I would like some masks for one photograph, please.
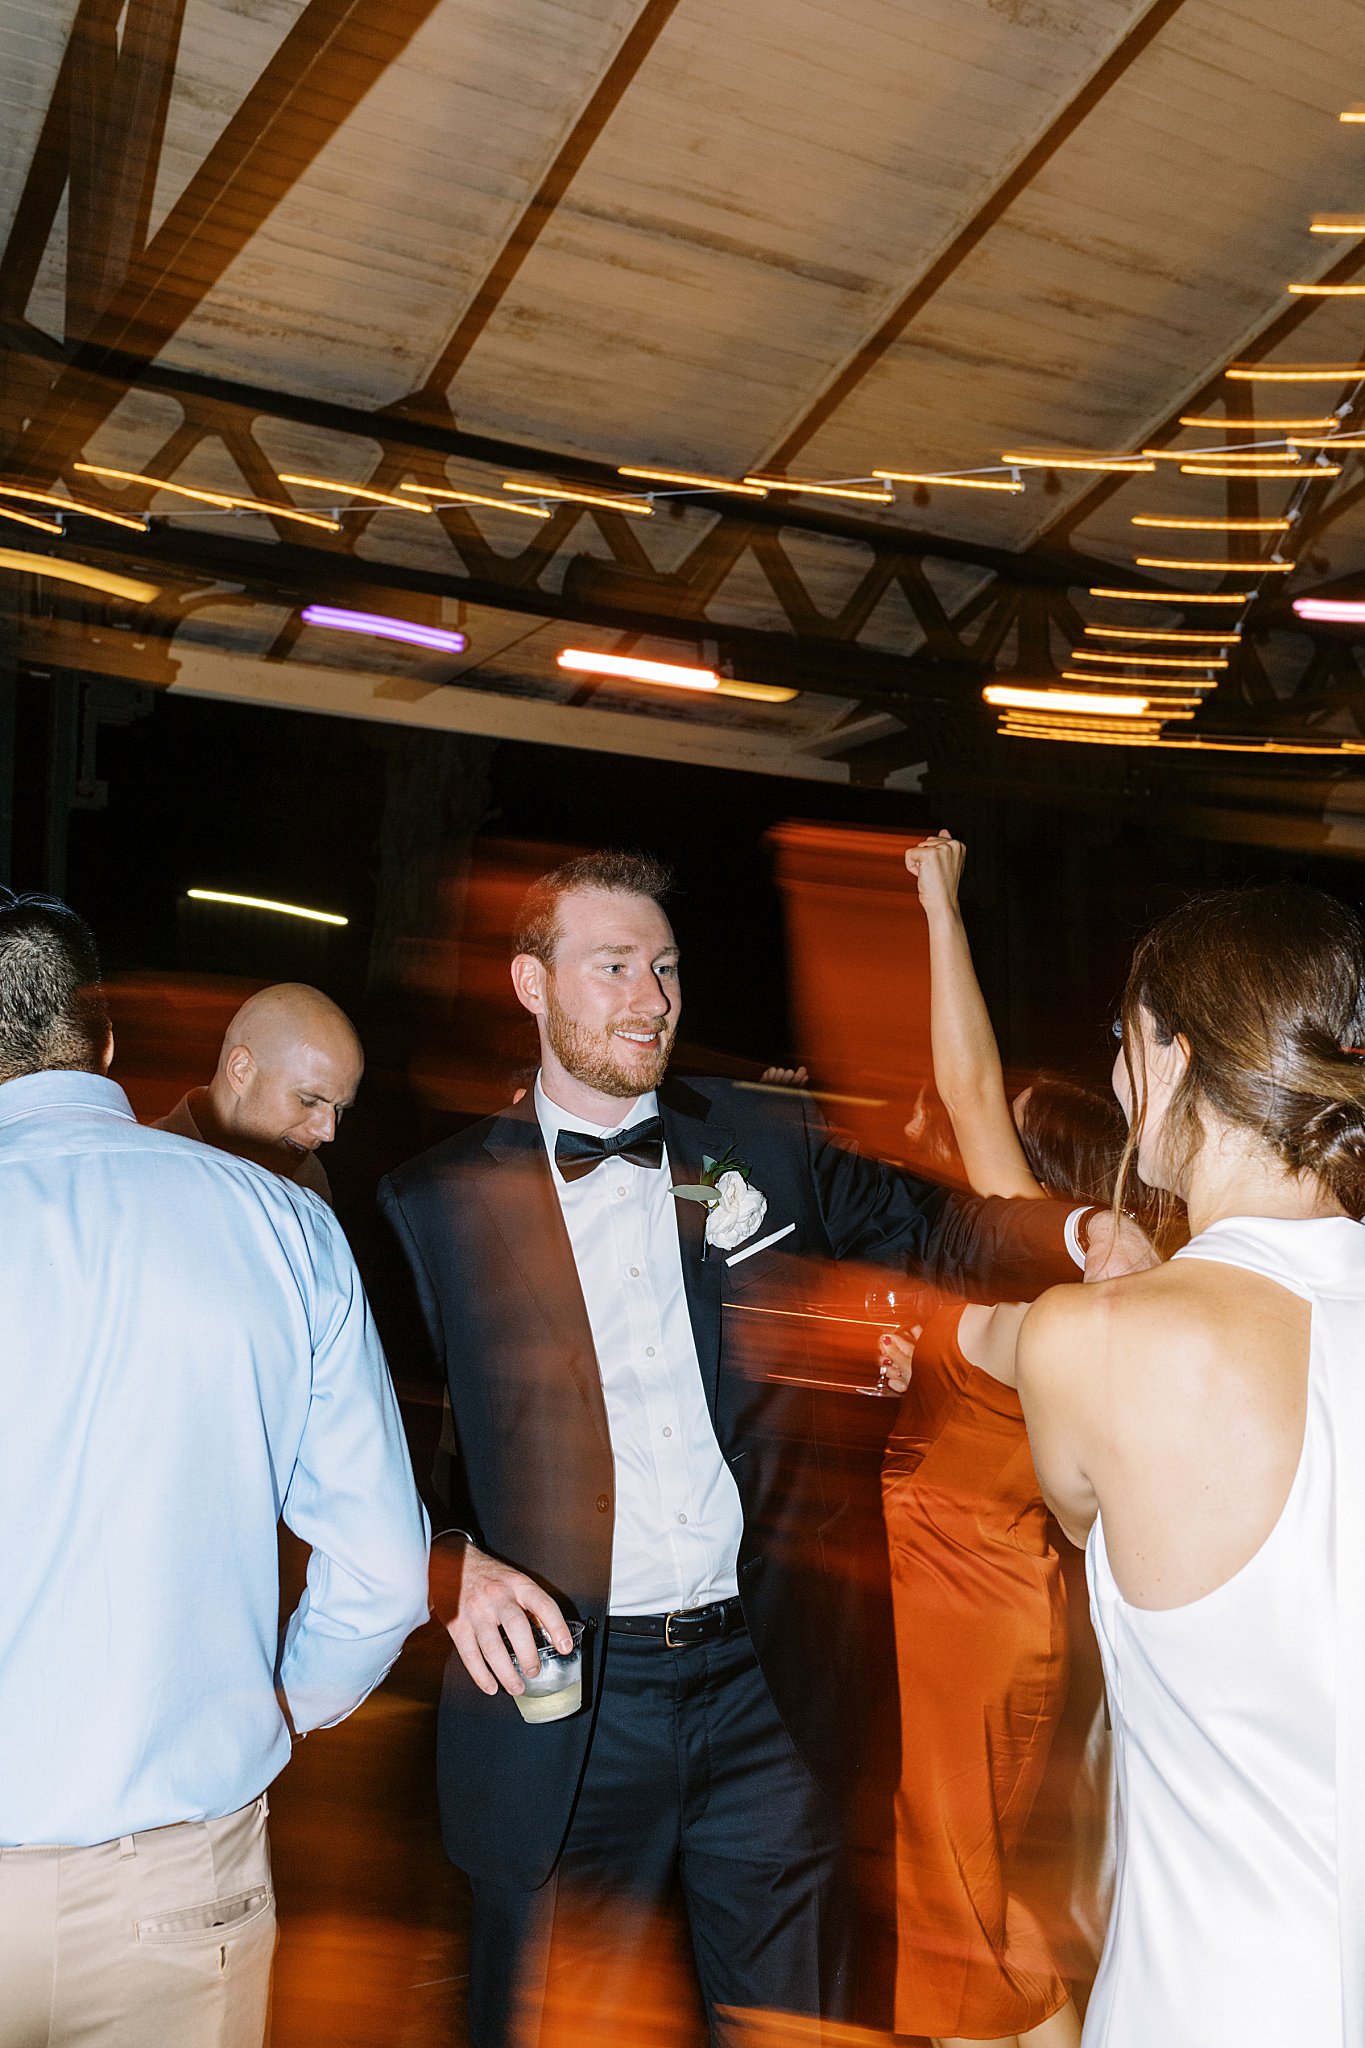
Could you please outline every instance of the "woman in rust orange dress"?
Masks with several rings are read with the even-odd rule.
[[[1074,2006],[1041,1929],[1011,1888],[1009,1865],[1041,1783],[1067,1684],[1066,1592],[1013,1383],[1014,1344],[1024,1307],[952,1304],[930,1319],[914,1343],[893,1334],[883,1338],[883,1375],[906,1396],[887,1448],[882,1489],[891,1565],[902,1718],[902,1775],[897,1797],[897,2032],[927,2036],[948,2048],[970,2041],[1008,2048],[1075,2048],[1081,2033]],[[929,922],[935,1082],[951,1118],[970,1183],[980,1194],[1059,1195],[1089,1204],[1108,1201],[1124,1133],[1106,1098],[1065,1081],[1041,1080],[1011,1103],[956,902],[964,848],[943,835],[907,853]]]

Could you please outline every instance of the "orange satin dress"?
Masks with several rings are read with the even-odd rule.
[[[1037,2026],[1065,2003],[1069,1993],[1034,1916],[1010,1890],[1008,1867],[1039,1789],[1064,1697],[1067,1673],[1066,1595],[1016,1393],[965,1360],[958,1341],[959,1305],[930,1319],[915,1348],[913,1376],[886,1451],[883,1478],[902,1718],[902,1763],[896,1803],[898,1948],[895,2021],[899,2033],[991,2039]]]

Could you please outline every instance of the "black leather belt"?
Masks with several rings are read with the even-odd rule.
[[[608,1615],[607,1624],[609,1633],[657,1640],[669,1648],[687,1647],[725,1638],[744,1629],[744,1619],[740,1600],[735,1596],[699,1608],[652,1615]]]

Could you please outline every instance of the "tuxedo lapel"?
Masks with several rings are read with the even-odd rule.
[[[713,1251],[707,1257],[705,1243],[706,1207],[700,1202],[675,1200],[684,1283],[706,1399],[715,1422],[720,1349],[723,1257]],[[722,1157],[732,1135],[709,1122],[711,1105],[705,1098],[682,1082],[669,1082],[660,1090],[659,1101],[671,1178],[675,1184],[696,1185],[702,1178],[705,1157]]]
[[[598,1364],[584,1298],[540,1126],[530,1098],[496,1119],[484,1145],[497,1163],[497,1170],[481,1175],[480,1190],[507,1249],[528,1290],[536,1302],[608,1450],[610,1439]]]

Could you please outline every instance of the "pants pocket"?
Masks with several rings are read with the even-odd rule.
[[[136,1938],[140,1945],[192,1945],[196,1943],[221,1943],[272,1910],[274,1894],[269,1886],[256,1886],[205,1904],[139,1918],[136,1923]]]

